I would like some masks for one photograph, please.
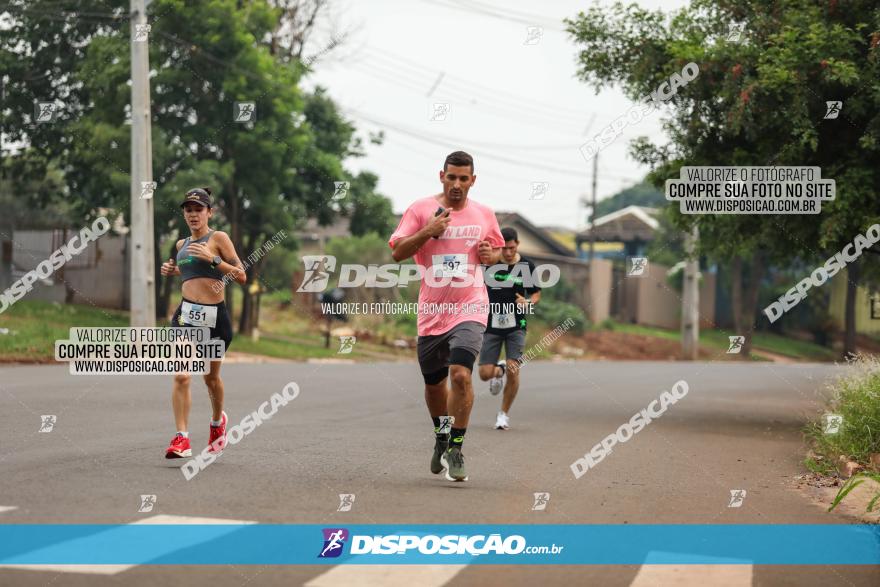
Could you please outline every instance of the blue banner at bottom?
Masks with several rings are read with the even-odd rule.
[[[35,525],[0,525],[0,564],[91,564],[211,565],[416,564],[570,565],[665,564],[853,565],[880,565],[880,527],[871,525],[350,525],[345,526],[246,524],[194,525]]]

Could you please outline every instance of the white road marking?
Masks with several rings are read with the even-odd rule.
[[[753,566],[750,561],[729,558],[699,557],[704,560],[706,564],[652,564],[652,560],[657,560],[657,555],[670,553],[649,552],[645,562],[641,567],[629,587],[655,587],[667,585],[674,585],[678,587],[702,587],[709,584],[715,587],[751,587],[753,578]]]
[[[425,587],[439,587],[448,583],[468,565],[339,565],[305,583],[305,587],[380,587],[410,587],[414,586]]]
[[[695,565],[642,565],[632,583],[630,587],[655,587],[667,585],[674,585],[678,587],[702,587],[709,585],[716,587],[752,587],[752,565]]]
[[[20,570],[86,574],[107,575],[114,575],[134,567],[135,565],[64,565],[42,564],[20,565],[10,564],[12,565],[0,565],[0,568],[4,568]]]
[[[5,513],[3,512],[11,511],[17,509],[17,506],[0,506],[0,513]]]
[[[106,575],[114,575],[138,566],[131,564],[81,565],[71,564],[0,564],[0,568],[7,568],[24,570]],[[169,524],[192,525],[251,524],[258,523],[253,521],[197,517],[170,515],[155,515],[132,523],[132,525],[146,525]],[[166,554],[184,546],[192,546],[192,544],[175,544],[168,547],[167,551],[159,554]],[[86,538],[76,540],[86,540]]]

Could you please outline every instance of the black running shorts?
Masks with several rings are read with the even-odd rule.
[[[219,339],[223,341],[225,350],[229,349],[233,336],[231,321],[224,301],[216,304],[209,304],[203,303],[197,305],[206,306],[212,306],[217,307],[217,314],[216,325],[210,328],[210,339]],[[185,322],[185,318],[181,318],[183,303],[186,302],[193,304],[198,304],[184,298],[176,310],[171,321],[171,326],[176,327],[191,327],[192,325]]]

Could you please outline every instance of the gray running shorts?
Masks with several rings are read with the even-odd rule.
[[[437,335],[418,336],[417,351],[420,368],[423,374],[435,373],[449,366],[449,360],[452,349],[459,348],[468,351],[476,358],[480,352],[485,326],[479,322],[467,321],[458,324],[445,333]]]
[[[500,357],[502,343],[506,347],[505,353],[506,359],[520,361],[522,357],[525,344],[526,334],[524,330],[516,329],[504,334],[486,333],[484,336],[478,364],[483,365],[489,364],[493,365],[497,363]]]

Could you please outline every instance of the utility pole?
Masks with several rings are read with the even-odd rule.
[[[598,154],[597,152],[593,159],[592,189],[591,200],[590,225],[589,260],[591,264],[594,256],[595,230],[594,224],[596,216],[597,194],[597,183],[598,161]]]
[[[148,35],[145,0],[130,0],[131,42],[131,67],[132,89],[131,107],[132,119],[130,215],[130,326],[155,326],[155,299],[153,223],[153,211],[152,188],[148,198],[142,197],[146,192],[143,184],[152,182],[151,125],[148,50]]]
[[[685,235],[685,250],[687,257],[685,263],[683,284],[681,329],[683,358],[689,360],[696,360],[698,356],[699,322],[699,262],[694,253],[699,236],[699,229],[695,224],[691,233]]]

